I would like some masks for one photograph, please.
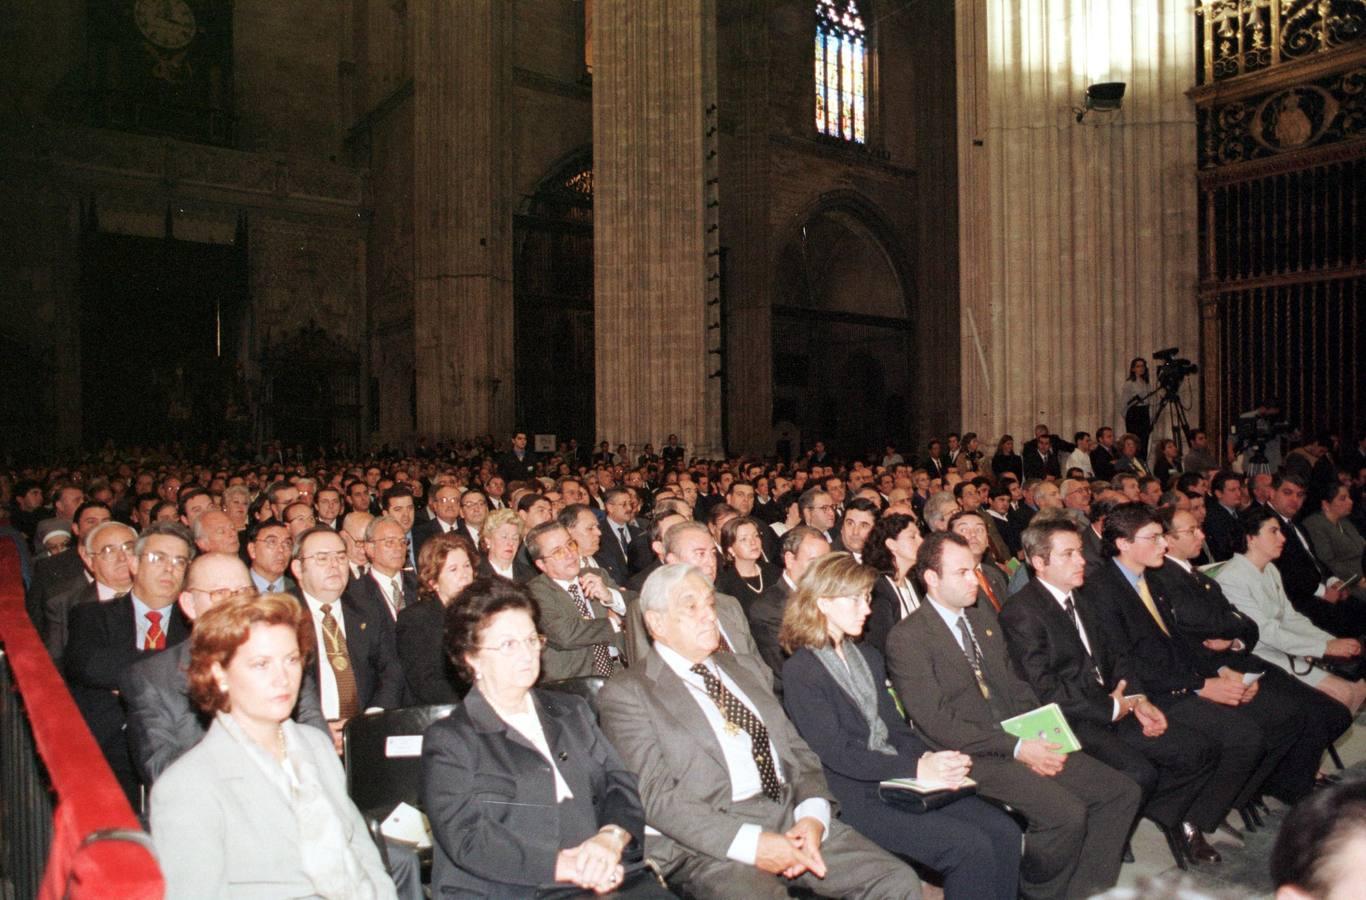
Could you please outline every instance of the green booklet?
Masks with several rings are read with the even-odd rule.
[[[1199,571],[1213,579],[1218,577],[1220,571],[1225,565],[1227,561],[1206,564],[1197,567]]]
[[[1081,744],[1070,727],[1058,704],[1051,703],[1001,722],[1001,726],[1006,732],[1023,740],[1040,739],[1061,745],[1061,752],[1067,754],[1081,749]]]

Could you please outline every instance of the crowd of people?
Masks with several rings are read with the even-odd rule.
[[[1366,438],[1344,448],[1327,437],[1305,440],[1273,471],[1236,472],[1228,449],[1196,429],[1183,456],[1173,442],[1102,428],[1065,439],[1041,424],[1027,443],[1002,435],[989,456],[974,433],[932,439],[919,459],[890,447],[862,459],[838,459],[819,441],[798,460],[691,458],[673,435],[659,448],[531,451],[526,434],[348,458],[343,447],[308,455],[278,447],[116,452],[0,474],[1,534],[21,550],[28,611],[130,802],[146,813],[172,898],[266,894],[354,897],[424,896],[420,868],[410,847],[374,840],[348,795],[340,755],[350,719],[407,705],[456,704],[424,737],[422,804],[433,836],[432,895],[523,896],[558,889],[635,896],[786,896],[792,886],[823,896],[911,897],[929,876],[951,897],[1086,897],[1115,885],[1136,823],[1153,821],[1182,865],[1220,866],[1212,832],[1258,826],[1267,796],[1295,805],[1335,782],[1322,760],[1365,703],[1366,587],[1362,583]],[[1056,703],[1082,747],[1069,753],[1053,733],[1013,737],[1001,723]],[[921,800],[884,783],[913,778]],[[565,688],[588,681],[594,703]]]

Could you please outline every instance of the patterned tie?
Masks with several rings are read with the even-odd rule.
[[[592,646],[592,675],[607,677],[612,674],[613,666],[610,651],[607,643],[597,643]],[[570,582],[568,591],[582,617],[586,619],[593,619],[590,608],[577,580]]]
[[[339,625],[332,613],[332,603],[321,605],[323,615],[322,626],[325,653],[334,673],[337,689],[339,705],[338,718],[348,719],[356,715],[360,710],[355,674],[350,665],[348,647]]]
[[[1078,632],[1079,640],[1084,632],[1077,613],[1072,596],[1068,594],[1065,599],[1064,604],[1064,608],[1071,619]],[[1086,649],[1084,639],[1083,642],[1083,648],[1087,656],[1087,660],[1091,665],[1094,677],[1099,684],[1103,685],[1104,681],[1092,655]]]
[[[724,717],[726,734],[735,735],[741,729],[749,735],[751,742],[751,752],[761,778],[763,793],[771,800],[778,800],[780,795],[780,784],[773,760],[767,728],[757,715],[737,697],[701,662],[690,667],[690,671],[701,676],[708,694]]]
[[[966,616],[960,616],[957,623],[961,638],[963,650],[976,679],[981,693],[985,700],[990,698],[990,690],[986,683],[976,642],[971,632]]]
[[[162,613],[158,611],[148,611],[145,616],[149,623],[144,644],[144,651],[151,651],[161,650],[165,648],[165,636],[160,624],[162,617]]]
[[[617,531],[619,540],[622,550],[624,556],[629,556],[629,541],[627,528],[624,526],[620,526]]]
[[[391,580],[391,588],[392,606],[395,617],[404,608],[405,600],[402,584],[398,576],[396,574]]]
[[[979,567],[975,573],[979,585],[996,611],[999,613],[1002,607],[998,599],[985,576],[984,572]]]
[[[1137,584],[1138,593],[1144,605],[1163,633],[1170,637],[1170,632],[1159,612],[1144,577],[1139,577]]]

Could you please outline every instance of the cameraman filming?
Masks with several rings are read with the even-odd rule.
[[[1290,432],[1290,425],[1282,420],[1283,402],[1279,397],[1267,397],[1255,408],[1240,415],[1233,429],[1232,450],[1233,454],[1242,454],[1242,471],[1247,474],[1262,472],[1278,473],[1283,465],[1282,436]]]

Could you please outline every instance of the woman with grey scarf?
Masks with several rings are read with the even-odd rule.
[[[869,597],[877,572],[858,563],[848,552],[823,555],[806,569],[786,607],[778,640],[790,656],[783,668],[784,705],[802,737],[821,760],[830,789],[840,803],[842,820],[883,848],[941,873],[946,899],[1016,898],[1021,851],[1021,831],[1009,816],[976,797],[967,796],[925,813],[885,804],[878,792],[882,780],[910,777],[951,787],[960,786],[970,771],[971,758],[953,750],[933,752],[902,717],[887,687],[883,658],[875,648],[857,643],[870,612]]]

